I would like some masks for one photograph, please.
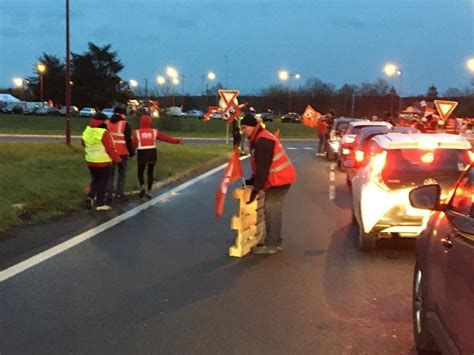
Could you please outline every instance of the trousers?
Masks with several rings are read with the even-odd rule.
[[[282,226],[282,211],[284,199],[292,185],[285,185],[281,186],[269,187],[265,192],[265,205],[264,210],[266,229],[265,245],[272,246],[276,246],[282,243],[282,238],[281,234]]]

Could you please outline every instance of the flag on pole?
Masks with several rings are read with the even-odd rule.
[[[310,105],[307,105],[307,106],[303,114],[303,124],[309,127],[314,128],[316,127],[318,121],[321,116],[321,114],[317,111]]]
[[[217,218],[221,216],[223,212],[224,208],[225,198],[227,192],[228,186],[234,182],[238,179],[243,176],[243,173],[240,159],[239,158],[239,149],[234,149],[231,157],[225,169],[217,190],[216,195],[216,209],[215,213]]]
[[[219,111],[219,107],[215,106],[209,106],[208,111],[203,117],[203,121],[209,121],[214,113]]]
[[[426,116],[435,114],[436,110],[435,112],[435,109],[428,107],[427,105],[424,110],[424,117],[426,117]]]

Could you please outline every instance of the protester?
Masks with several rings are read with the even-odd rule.
[[[391,124],[394,125],[393,118],[392,120],[391,113],[387,111],[385,111],[383,121]]]
[[[236,117],[232,123],[232,130],[233,144],[233,148],[238,150],[241,151],[241,147],[242,137],[240,124],[241,118],[240,116]]]
[[[116,150],[112,136],[108,131],[106,123],[107,116],[99,112],[90,120],[88,125],[82,134],[82,144],[85,148],[85,158],[91,177],[88,195],[86,199],[86,207],[91,210],[94,206],[94,198],[97,211],[106,211],[112,208],[105,204],[105,195],[110,169],[112,162],[116,163],[120,163],[121,159]]]
[[[327,140],[328,139],[326,139],[329,133],[329,127],[326,116],[322,116],[318,119],[317,124],[317,133],[319,141],[318,146],[317,152],[316,156],[324,156],[325,154],[325,148]]]
[[[115,192],[115,199],[120,202],[125,202],[129,200],[124,194],[124,189],[126,177],[127,162],[129,157],[133,157],[134,153],[132,145],[132,131],[129,124],[126,120],[125,115],[125,108],[122,106],[118,106],[114,108],[114,113],[111,118],[107,123],[107,127],[113,138],[115,143],[116,149],[121,159],[120,163],[112,165],[108,180],[106,200],[108,203],[112,202],[113,193]],[[114,189],[114,178],[116,167],[118,171],[117,183]]]
[[[152,128],[152,121],[151,117],[147,115],[140,116],[140,128],[134,131],[132,139],[133,148],[137,150],[138,179],[140,184],[140,193],[139,195],[141,199],[145,197],[151,200],[151,193],[154,176],[154,168],[157,159],[156,144],[156,140],[160,140],[166,142],[174,144],[181,144],[182,140],[168,136],[160,132],[159,130]],[[147,171],[147,184],[145,190],[145,185],[144,174],[146,169]]]
[[[283,249],[281,245],[282,243],[281,231],[282,227],[282,209],[283,201],[291,186],[296,180],[296,172],[283,147],[279,140],[269,132],[265,130],[252,114],[246,114],[241,122],[241,128],[244,135],[249,140],[251,155],[252,177],[245,182],[253,187],[250,198],[247,204],[253,202],[261,190],[265,192],[265,213],[266,236],[263,244],[252,249],[252,252],[258,254],[274,254]]]

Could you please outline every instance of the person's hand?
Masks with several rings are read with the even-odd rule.
[[[256,198],[258,194],[258,192],[254,190],[252,190],[250,197],[246,204],[250,204],[255,201]]]

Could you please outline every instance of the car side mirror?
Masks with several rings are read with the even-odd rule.
[[[429,185],[422,186],[415,188],[409,192],[409,198],[410,202],[413,207],[421,209],[436,210],[442,210],[440,203],[441,186],[437,184]]]
[[[346,168],[355,168],[355,161],[353,160],[347,160],[343,162],[343,166]]]

